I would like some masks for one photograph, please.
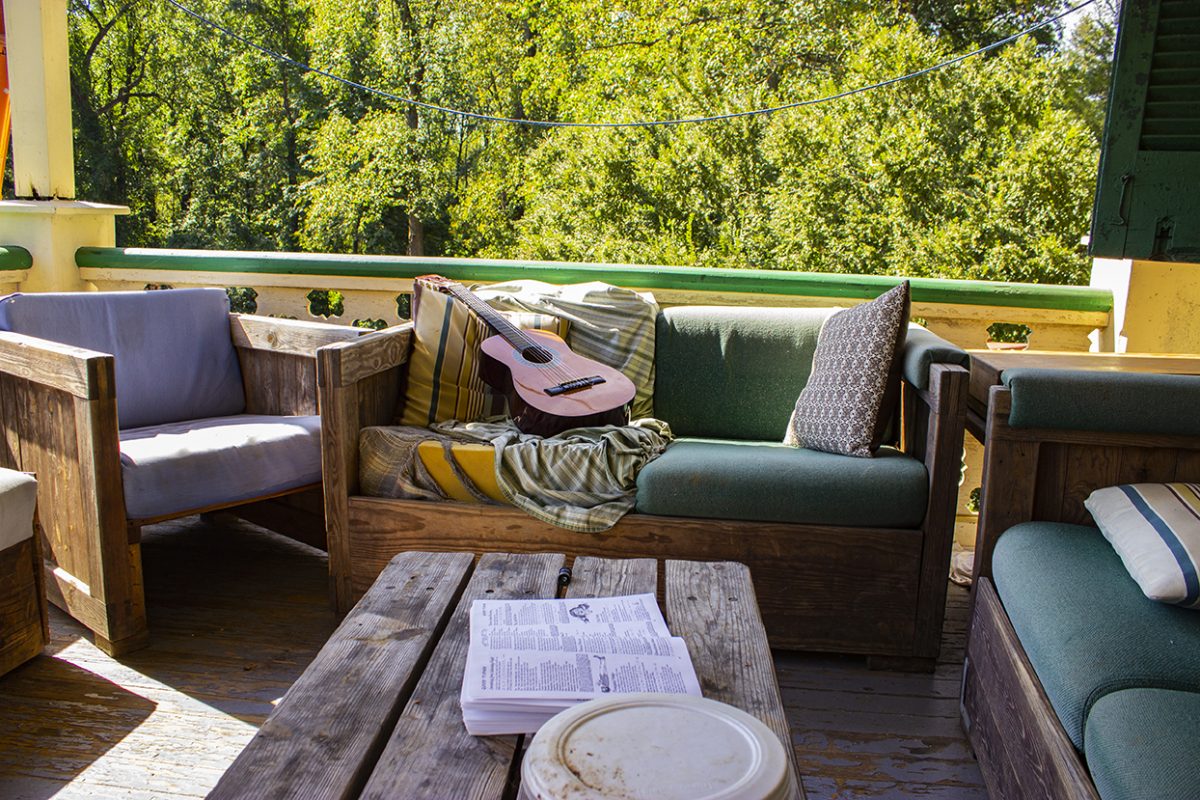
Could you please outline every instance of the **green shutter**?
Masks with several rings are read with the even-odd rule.
[[[1125,0],[1121,14],[1092,225],[1091,255],[1102,257],[1200,262],[1200,0]]]

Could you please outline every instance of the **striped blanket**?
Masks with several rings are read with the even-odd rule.
[[[606,531],[635,506],[636,476],[643,466],[662,452],[672,437],[667,424],[656,419],[640,419],[629,425],[573,429],[553,437],[540,437],[521,433],[509,419],[470,423],[446,422],[427,428],[404,426],[368,427],[360,433],[360,485],[369,496],[432,500],[446,499],[446,494],[417,455],[418,444],[434,439],[441,443],[456,476],[480,502],[491,502],[462,469],[456,468],[451,444],[461,442],[492,444],[495,450],[495,475],[502,494],[509,502],[539,520],[571,530],[586,532]]]

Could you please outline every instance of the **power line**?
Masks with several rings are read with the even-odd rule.
[[[1086,0],[1056,15],[1000,40],[920,70],[826,96],[771,107],[707,116],[632,122],[575,122],[521,119],[461,110],[429,103],[363,84],[328,71],[299,61],[250,40],[227,27],[196,12],[176,0],[164,0],[171,6],[204,25],[276,61],[323,77],[349,87],[408,105],[466,119],[496,123],[507,123],[539,128],[643,128],[704,123],[771,114],[792,109],[829,102],[916,78],[1000,48],[1055,23],[1095,2]]]

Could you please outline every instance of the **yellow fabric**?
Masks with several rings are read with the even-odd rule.
[[[413,317],[413,344],[408,364],[408,377],[401,425],[426,426],[449,420],[469,422],[504,413],[504,399],[492,392],[480,376],[480,343],[493,334],[490,327],[460,302],[448,295],[425,285],[419,278],[414,284]],[[517,314],[505,313],[505,317],[519,328],[546,330],[565,337],[567,324],[555,316],[544,314]]]
[[[509,504],[498,486],[495,469],[495,451],[493,446],[486,444],[454,443],[450,447],[459,468],[474,484],[477,489],[496,502],[503,504]],[[450,499],[462,502],[479,502],[475,496],[469,492],[455,473],[440,441],[432,439],[420,443],[417,448],[419,457],[431,476],[445,495]]]

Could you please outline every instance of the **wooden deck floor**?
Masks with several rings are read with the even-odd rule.
[[[0,799],[203,797],[337,625],[327,603],[324,554],[240,522],[189,519],[146,529],[143,548],[152,646],[118,662],[96,650],[79,625],[55,610],[52,621],[52,642],[45,654],[0,679]],[[987,798],[958,724],[958,686],[965,620],[965,593],[953,586],[943,659],[933,676],[868,671],[861,659],[777,654],[776,664],[807,794],[813,800],[864,798]]]

